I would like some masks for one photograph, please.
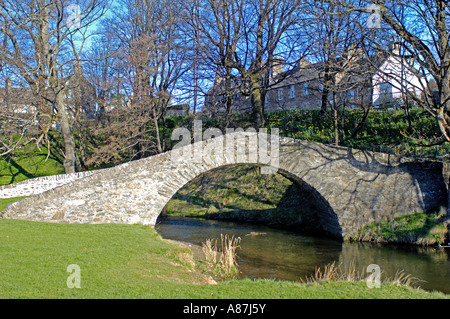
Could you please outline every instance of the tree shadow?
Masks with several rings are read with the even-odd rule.
[[[388,203],[382,203],[386,193],[374,191],[375,195],[370,201],[365,197],[367,210],[376,206],[386,208],[390,213],[385,213],[381,216],[379,211],[373,210],[372,214],[374,221],[391,220],[396,217],[421,212],[429,214],[436,212],[442,207],[447,207],[447,188],[443,175],[443,163],[417,160],[389,154],[366,151],[305,141],[296,141],[297,145],[312,152],[320,159],[319,164],[302,171],[302,176],[319,173],[320,169],[339,161],[357,169],[358,173],[363,172],[363,174],[355,174],[356,178],[342,177],[351,182],[353,186],[344,190],[351,195],[343,206],[361,211],[359,206],[361,199],[361,193],[368,191],[368,182],[383,186],[383,190],[389,189],[390,200],[393,201],[393,206],[389,207]],[[409,198],[408,192],[414,193],[421,210],[410,209],[409,213],[405,207],[410,207],[401,200]],[[416,231],[426,236],[432,228],[429,224]],[[405,176],[411,179],[410,188],[404,189],[405,183],[401,176]],[[393,184],[382,185],[386,178],[397,174],[398,179],[394,178],[389,181]],[[447,222],[450,218],[447,212],[440,222]]]
[[[414,182],[416,186],[416,194],[422,199],[421,204],[424,212],[433,211],[447,205],[447,188],[442,175],[443,164],[439,162],[434,162],[420,161],[389,154],[366,151],[338,146],[327,145],[319,143],[302,141],[295,140],[301,147],[313,151],[315,155],[322,159],[322,163],[303,172],[302,175],[312,174],[314,171],[338,161],[342,161],[357,169],[360,172],[372,173],[373,177],[370,178],[362,176],[354,179],[355,187],[351,191],[356,196],[361,185],[365,183],[372,183],[382,176],[388,176],[396,174],[403,175],[407,173]],[[355,201],[356,197],[352,197],[348,200],[347,205],[353,205]]]
[[[8,170],[10,173],[11,179],[8,184],[14,183],[16,181],[16,177],[22,174],[28,178],[32,178],[36,176],[29,172],[19,164],[10,156],[4,160],[8,162]],[[16,173],[12,172],[14,167],[17,171]],[[8,175],[4,175],[2,176],[6,176]]]

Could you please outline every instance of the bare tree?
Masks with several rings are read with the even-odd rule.
[[[123,103],[120,98],[123,94],[124,74],[122,74],[123,69],[123,62],[117,54],[120,47],[120,44],[103,34],[95,39],[94,43],[90,47],[89,51],[85,54],[83,59],[88,61],[86,71],[87,76],[91,84],[96,88],[98,107],[97,118],[101,120],[106,111],[113,109]]]
[[[423,0],[399,1],[376,0],[368,1],[361,1],[360,5],[349,4],[345,1],[337,1],[332,0],[324,2],[331,2],[353,12],[371,12],[368,5],[376,5],[371,10],[375,8],[382,22],[381,27],[389,28],[401,40],[403,49],[415,62],[409,66],[409,71],[417,74],[423,80],[416,87],[423,92],[419,96],[410,91],[405,89],[405,85],[399,84],[399,88],[412,99],[420,105],[434,117],[435,117],[445,141],[450,141],[450,56],[448,19],[450,4],[446,0],[427,1]],[[437,90],[434,95],[431,89],[431,79],[437,86]]]
[[[90,0],[78,1],[77,5],[65,0],[0,0],[0,34],[2,38],[1,53],[2,62],[18,70],[18,75],[24,79],[36,98],[37,118],[40,128],[41,136],[36,140],[38,145],[49,140],[48,133],[54,121],[59,122],[64,140],[64,167],[67,174],[75,171],[75,143],[72,132],[70,114],[66,104],[63,91],[65,87],[64,76],[64,68],[77,59],[83,48],[87,27],[103,15],[107,7],[107,0]],[[75,57],[72,53],[76,53]]]
[[[129,117],[131,121],[136,121],[137,132],[132,133],[133,138],[123,142],[123,148],[128,148],[132,145],[137,151],[132,158],[139,158],[155,152],[160,153],[165,150],[165,124],[166,110],[171,103],[173,92],[180,77],[187,71],[188,67],[185,62],[187,56],[185,39],[180,27],[179,10],[177,3],[169,1],[154,1],[122,0],[118,2],[120,10],[115,11],[113,18],[108,20],[105,29],[109,38],[119,42],[119,47],[116,58],[121,60],[122,74],[126,81],[123,85],[123,92],[127,94],[129,103],[128,108],[134,116]],[[149,134],[151,129],[155,135]],[[162,137],[160,128],[162,122]]]
[[[354,138],[362,128],[371,108],[371,95],[372,91],[371,78],[375,72],[371,60],[370,52],[366,39],[371,30],[362,26],[360,17],[351,14],[346,8],[331,2],[316,2],[308,7],[311,21],[306,27],[310,36],[311,48],[309,54],[309,58],[316,62],[320,71],[321,93],[321,104],[320,117],[328,116],[327,110],[331,108],[331,116],[334,120],[334,141],[337,146],[341,139],[339,132],[340,120],[345,114],[345,109],[349,107],[362,109],[363,113],[361,120],[349,138]],[[356,4],[358,0],[351,0],[347,3]]]
[[[259,128],[265,126],[264,109],[265,97],[269,84],[270,72],[277,54],[281,53],[288,57],[290,50],[287,35],[298,19],[297,11],[302,1],[290,0],[204,0],[193,3],[189,2],[189,5],[198,5],[198,14],[191,17],[191,25],[198,33],[198,37],[200,52],[206,56],[211,64],[215,66],[214,73],[222,84],[225,97],[226,113],[228,118],[232,110],[232,100],[236,90],[250,96],[255,127]]]

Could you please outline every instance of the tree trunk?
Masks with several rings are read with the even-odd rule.
[[[163,151],[160,138],[160,135],[158,122],[158,118],[157,118],[155,110],[153,110],[153,118],[155,130],[156,142],[157,150],[158,154],[161,154]]]
[[[370,107],[366,107],[368,108],[364,108],[363,111],[364,112],[361,120],[353,131],[350,137],[348,138],[351,140],[356,138],[358,134],[364,127],[367,120],[368,116],[370,112]]]
[[[75,144],[70,123],[69,122],[68,114],[63,95],[59,92],[56,97],[56,102],[58,111],[59,123],[60,123],[64,141],[64,162],[63,164],[66,174],[73,173],[75,172]]]
[[[448,116],[446,116],[445,107],[446,109],[445,105],[442,105],[438,114],[437,117],[438,124],[440,129],[447,141],[450,141],[450,124],[448,120]]]
[[[446,58],[443,58],[441,64],[442,62],[441,76],[440,83],[438,83],[440,96],[440,106],[439,111],[437,115],[437,119],[439,127],[441,131],[445,137],[447,141],[450,141],[450,116],[449,118],[450,110],[450,59]]]
[[[225,127],[227,128],[230,126],[231,122],[231,118],[233,106],[233,94],[231,78],[231,68],[227,68],[226,70],[225,87],[225,94],[226,98],[225,107]]]
[[[325,68],[324,80],[322,93],[321,106],[320,113],[319,111],[320,116],[321,116],[325,115],[327,108],[330,80],[329,67],[328,64]]]
[[[252,89],[251,94],[251,100],[254,126],[257,131],[260,128],[266,127],[265,126],[264,109],[260,86],[259,83],[259,79],[257,75],[252,75],[251,78]]]
[[[336,103],[336,99],[335,92],[333,92],[333,101],[334,119],[335,138],[335,145],[338,146],[339,144],[339,128],[338,113],[338,109]]]

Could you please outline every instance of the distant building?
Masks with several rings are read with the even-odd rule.
[[[70,108],[74,109],[77,108],[81,115],[91,118],[95,117],[97,106],[97,97],[95,89],[84,76],[81,65],[77,64],[74,69],[74,73],[61,81],[65,84],[63,90],[66,100],[66,105]],[[25,114],[36,112],[37,109],[36,104],[38,100],[33,92],[31,88],[25,87],[18,88],[16,87],[12,87],[10,79],[6,79],[6,87],[0,87],[0,107],[3,112],[16,115]]]
[[[304,109],[316,109],[321,108],[324,98],[326,98],[326,104],[331,105],[335,104],[345,107],[354,108],[360,105],[367,105],[370,101],[372,92],[372,88],[370,82],[370,78],[373,73],[370,62],[364,58],[362,51],[351,49],[342,57],[338,58],[333,61],[313,63],[302,61],[293,69],[289,71],[277,73],[271,82],[273,83],[269,88],[266,97],[265,110],[270,111],[299,108]],[[325,78],[326,73],[331,74],[332,78],[332,85],[326,83]]]
[[[373,105],[376,107],[386,107],[393,106],[397,104],[403,104],[403,100],[409,96],[406,94],[412,94],[420,98],[422,92],[426,85],[425,80],[414,67],[415,59],[411,56],[400,54],[400,44],[393,44],[392,54],[387,57],[379,67],[379,71],[373,76]]]
[[[291,70],[284,71],[282,61],[276,60],[271,71],[271,77],[265,100],[265,111],[270,111],[292,109],[318,109],[326,99],[328,105],[337,105],[347,108],[355,108],[359,106],[381,106],[388,100],[396,99],[403,94],[398,88],[402,77],[408,81],[404,82],[404,88],[410,90],[417,89],[420,80],[410,68],[412,60],[405,57],[397,57],[383,52],[370,57],[365,57],[361,48],[349,47],[343,56],[327,62],[310,63],[304,60]],[[223,80],[216,78],[216,84],[206,93],[204,112],[224,112],[226,97]],[[251,110],[251,98],[239,92],[239,83],[235,79],[232,83],[233,105],[233,112],[243,112]],[[325,74],[332,74],[332,85],[326,88]],[[386,72],[392,73],[390,77],[384,76]]]
[[[167,107],[166,111],[166,115],[169,116],[182,116],[189,115],[190,113],[190,105],[188,104],[180,104],[178,105],[174,105]]]

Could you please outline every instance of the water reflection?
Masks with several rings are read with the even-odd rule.
[[[221,233],[241,237],[241,248],[238,252],[238,265],[241,272],[241,277],[260,278],[267,278],[296,281],[314,273],[315,267],[321,267],[332,262],[342,263],[344,267],[354,266],[360,273],[371,264],[378,264],[382,271],[382,279],[393,277],[397,271],[402,270],[406,273],[423,280],[420,285],[423,289],[440,291],[450,293],[450,265],[448,249],[427,249],[415,247],[377,245],[362,243],[345,243],[328,239],[305,236],[295,232],[270,228],[265,226],[213,220],[172,217],[167,217],[160,220],[157,229],[164,238],[188,242],[199,245],[209,238],[219,238]],[[257,236],[250,233],[264,233]]]
[[[403,270],[405,274],[409,274],[421,280],[419,284],[423,289],[430,290],[435,290],[450,293],[450,264],[448,250],[446,249],[426,248],[410,246],[395,246],[391,245],[387,246],[364,243],[347,243],[343,245],[342,252],[338,261],[348,266],[352,262],[358,270],[363,269],[369,264],[378,264],[382,270],[382,280],[386,278],[391,278],[399,271]]]

